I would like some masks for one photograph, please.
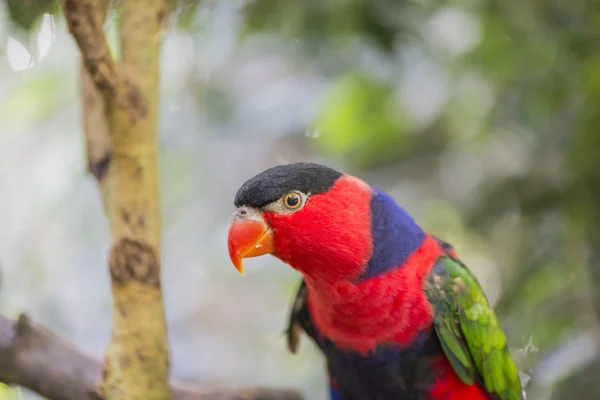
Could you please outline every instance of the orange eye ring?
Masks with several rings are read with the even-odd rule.
[[[288,209],[293,211],[299,209],[302,205],[302,198],[299,193],[295,192],[288,192],[283,198],[283,205]]]

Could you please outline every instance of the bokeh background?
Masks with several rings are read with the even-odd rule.
[[[311,343],[304,339],[299,356],[288,354],[282,334],[299,275],[273,258],[263,257],[247,261],[247,276],[242,278],[229,263],[225,238],[237,189],[251,175],[276,164],[305,160],[318,161],[357,175],[392,194],[427,230],[454,244],[467,264],[474,270],[496,308],[528,388],[528,399],[600,399],[599,323],[600,291],[600,2],[580,0],[558,1],[484,0],[458,1],[322,0],[186,1],[174,1],[170,25],[163,38],[160,123],[165,294],[173,378],[226,386],[258,384],[301,387],[308,399],[325,400],[324,363]],[[101,358],[110,333],[110,294],[106,260],[110,236],[94,179],[86,174],[79,91],[79,53],[53,0],[5,0],[0,6],[0,313],[12,316],[23,311],[88,352]],[[114,44],[117,14],[111,13],[105,29]],[[4,395],[35,399],[35,395],[23,391]]]

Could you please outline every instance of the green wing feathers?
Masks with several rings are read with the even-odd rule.
[[[495,395],[500,400],[522,400],[523,396],[517,369],[506,344],[506,338],[498,323],[497,318],[476,278],[466,267],[450,257],[441,257],[433,268],[426,282],[425,291],[434,308],[435,315],[434,326],[444,352],[457,375],[466,384],[473,384],[478,375],[488,392]]]

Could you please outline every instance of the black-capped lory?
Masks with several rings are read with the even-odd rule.
[[[301,273],[303,279],[293,305],[287,335],[289,350],[296,352],[302,330],[309,335],[326,356],[331,400],[523,400],[523,395],[518,373],[497,318],[476,278],[459,259],[452,246],[423,231],[410,215],[388,195],[357,178],[318,164],[296,163],[270,168],[246,181],[235,195],[235,215],[229,229],[228,248],[233,265],[243,274],[242,259],[270,253]]]

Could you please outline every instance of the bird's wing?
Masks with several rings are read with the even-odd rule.
[[[505,336],[498,323],[497,318],[475,276],[456,258],[452,256],[440,257],[428,276],[425,286],[425,291],[434,308],[434,327],[444,352],[457,375],[466,384],[470,385],[480,378],[486,390],[500,400],[523,400],[523,395],[518,372],[507,346]]]
[[[307,304],[308,292],[304,280],[302,280],[292,306],[291,312],[288,325],[286,332],[288,349],[295,354],[299,348],[301,335],[303,331],[323,350],[319,334],[314,325],[309,313]],[[327,360],[327,367],[329,379],[330,400],[340,400],[340,396],[338,392],[334,381],[331,376],[329,365],[329,360]]]
[[[318,333],[315,328],[309,313],[307,301],[308,293],[304,280],[302,280],[292,306],[288,326],[286,332],[288,349],[293,353],[296,353],[299,347],[302,331],[305,331],[315,342],[320,347],[321,347]]]

